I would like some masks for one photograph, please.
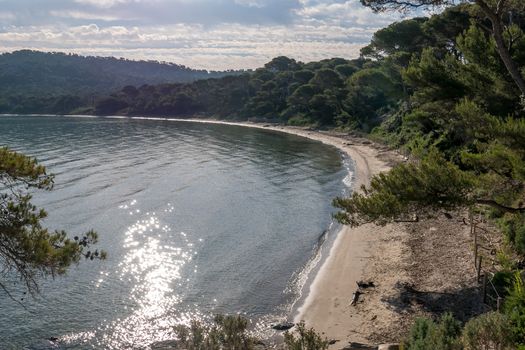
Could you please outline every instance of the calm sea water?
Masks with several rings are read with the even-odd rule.
[[[34,203],[49,210],[46,226],[77,234],[93,228],[100,233],[100,244],[110,255],[104,262],[84,262],[70,270],[67,276],[43,282],[41,294],[37,299],[24,298],[25,310],[0,292],[0,349],[145,349],[153,342],[173,338],[172,327],[193,318],[204,319],[215,313],[240,313],[251,319],[254,330],[264,333],[270,320],[286,317],[299,294],[302,273],[314,254],[321,234],[331,225],[331,199],[344,191],[343,180],[348,173],[337,150],[319,143],[290,135],[240,127],[167,121],[67,117],[1,116],[0,121],[0,144],[36,157],[56,175],[54,191],[35,193]],[[45,339],[58,336],[59,342],[52,343]],[[15,283],[11,289],[20,296]]]

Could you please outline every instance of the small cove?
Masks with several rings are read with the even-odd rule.
[[[86,262],[72,269],[67,277],[44,282],[41,296],[35,300],[26,300],[27,311],[6,299],[2,300],[1,337],[10,346],[23,346],[30,349],[46,349],[46,337],[57,336],[63,349],[142,347],[154,341],[171,338],[173,325],[194,318],[204,318],[213,313],[242,313],[256,324],[255,328],[264,331],[266,321],[288,314],[291,303],[298,297],[298,277],[315,252],[320,235],[331,225],[331,199],[346,190],[343,181],[348,172],[337,149],[301,137],[242,127],[154,120],[25,116],[0,116],[0,143],[36,157],[57,176],[54,192],[35,194],[34,203],[49,210],[48,226],[77,233],[93,228],[101,234],[100,245],[111,255],[106,262]]]

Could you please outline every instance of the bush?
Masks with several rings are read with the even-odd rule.
[[[312,126],[315,124],[311,119],[305,116],[300,115],[296,115],[296,116],[290,118],[287,123],[291,126]]]
[[[508,242],[515,248],[517,252],[521,254],[525,254],[525,215],[511,215],[507,214],[501,218],[498,222]]]
[[[505,313],[508,318],[510,331],[513,339],[516,345],[525,345],[525,289],[523,279],[520,273],[516,271],[512,287],[509,289],[507,298],[505,299],[504,308]]]
[[[292,333],[287,331],[284,335],[285,345],[285,350],[324,350],[328,348],[328,343],[327,339],[322,339],[320,335],[315,332],[312,328],[308,329],[307,330],[303,321],[297,324],[296,332],[297,336]]]
[[[240,316],[229,316],[217,315],[214,320],[215,324],[211,326],[207,326],[197,321],[192,321],[190,328],[183,325],[177,326],[175,330],[180,344],[179,348],[190,350],[204,350],[235,349],[249,350],[254,348],[256,340],[247,334],[247,329],[248,321],[244,318]]]
[[[462,336],[462,340],[465,350],[492,349],[504,350],[505,349],[511,349],[512,344],[511,337],[511,332],[509,329],[509,325],[508,318],[504,315],[498,312],[489,312],[472,319],[465,325]]]
[[[436,323],[429,319],[417,319],[414,325],[411,329],[407,343],[406,350],[460,350],[461,346],[459,338],[461,331],[461,324],[450,313],[446,313],[441,317],[440,321]]]
[[[263,344],[256,338],[249,336],[247,330],[248,320],[240,316],[231,316],[217,315],[214,320],[214,325],[206,325],[197,321],[192,321],[190,326],[179,325],[175,329],[178,340],[175,349],[194,350],[250,350],[255,349],[257,344]],[[328,347],[328,340],[324,339],[312,329],[306,329],[304,322],[297,324],[296,332],[284,332],[284,345],[283,350],[326,350]]]
[[[498,294],[501,296],[505,297],[507,295],[508,291],[512,284],[514,273],[510,271],[499,271],[494,274],[494,275],[491,280],[492,283],[496,289]]]
[[[415,324],[411,328],[410,332],[409,337],[406,343],[406,350],[424,350],[428,348],[428,341],[429,335],[431,331],[435,326],[435,324],[432,320],[419,318],[420,319],[416,319]]]

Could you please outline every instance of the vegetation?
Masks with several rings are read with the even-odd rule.
[[[491,349],[506,350],[515,349],[508,326],[510,325],[507,316],[498,312],[488,312],[470,320],[466,323],[464,327],[449,313],[443,315],[441,319],[437,322],[427,319],[417,319],[410,331],[409,337],[406,341],[405,346],[406,350],[470,350]]]
[[[415,54],[418,46],[412,46],[410,58],[402,71],[403,81],[409,94],[405,105],[389,116],[375,131],[377,136],[405,149],[411,155],[407,163],[398,165],[389,173],[376,176],[368,187],[348,198],[335,199],[334,204],[342,210],[336,216],[341,222],[356,225],[368,222],[383,224],[401,216],[413,214],[421,215],[459,208],[488,207],[491,215],[501,226],[510,244],[523,256],[524,206],[525,186],[523,172],[525,161],[523,138],[525,134],[524,109],[525,84],[523,79],[524,55],[524,2],[506,1],[475,0],[463,5],[450,8],[437,17],[453,19],[461,13],[469,15],[468,27],[447,38],[445,47],[439,45],[439,40]],[[518,269],[507,292],[503,312],[490,312],[471,319],[462,328],[450,315],[446,315],[437,323],[427,319],[418,320],[413,327],[407,342],[408,349],[519,349],[525,348],[525,296],[522,274]],[[445,0],[410,0],[401,2],[392,0],[362,0],[362,3],[377,11],[452,4]],[[397,60],[402,65],[407,62],[398,50],[408,45],[404,42],[394,45],[385,45],[385,32],[364,52],[375,55],[380,60]],[[507,283],[508,271],[503,271],[496,276]],[[373,46],[383,46],[381,51],[374,51]],[[403,30],[409,24],[405,22],[398,30]],[[453,31],[460,27],[450,26]]]
[[[461,345],[459,341],[459,337],[461,333],[461,326],[459,322],[455,320],[451,314],[447,313],[442,316],[438,323],[436,323],[428,319],[417,319],[410,332],[406,345],[406,350],[450,350],[461,349]]]
[[[359,127],[378,122],[377,117],[368,115],[363,119],[351,117],[349,111],[365,114],[358,104],[360,100],[357,91],[363,83],[370,87],[378,82],[391,87],[391,92],[397,94],[388,72],[377,70],[371,71],[369,75],[362,71],[352,79],[351,75],[360,68],[361,60],[350,61],[342,59],[333,59],[306,64],[284,57],[278,57],[251,74],[198,81],[190,84],[167,84],[155,86],[127,87],[121,91],[98,101],[95,106],[94,113],[99,114],[148,115],[173,116],[189,116],[202,115],[227,119],[254,119],[288,123],[296,125],[314,124],[321,125],[344,125],[352,123]],[[372,88],[365,94],[371,105],[367,110],[375,110],[387,98],[379,88]],[[349,88],[355,95],[349,95]]]
[[[208,326],[197,321],[192,321],[189,327],[181,325],[176,328],[178,340],[178,348],[190,350],[213,350],[217,349],[246,350],[253,349],[257,341],[254,337],[247,335],[248,320],[240,316],[231,316],[217,315],[214,320],[214,325]]]
[[[43,277],[64,274],[70,265],[78,262],[82,257],[92,260],[105,258],[105,252],[96,250],[90,250],[91,246],[97,242],[97,234],[92,231],[70,239],[64,231],[51,232],[42,226],[41,222],[46,216],[46,211],[39,209],[30,203],[31,197],[27,190],[34,189],[50,190],[53,185],[53,176],[46,174],[46,169],[35,160],[4,147],[0,149],[0,269],[2,276],[0,280],[0,288],[12,298],[15,298],[8,288],[8,282],[15,282],[19,280],[24,284],[28,292],[33,293],[38,292],[38,278]]]
[[[197,350],[250,350],[259,347],[265,349],[266,345],[255,337],[249,335],[247,328],[248,324],[248,320],[240,316],[225,315],[216,315],[214,321],[214,325],[206,325],[200,322],[192,321],[189,327],[182,325],[177,326],[175,330],[178,338],[177,344],[172,347],[178,349]],[[295,332],[285,332],[283,350],[324,350],[328,348],[328,341],[324,339],[312,329],[306,329],[304,322],[297,324]]]
[[[0,54],[0,113],[67,113],[81,106],[90,106],[96,96],[104,95],[128,85],[135,85],[186,82],[232,74],[237,74],[237,72],[210,72],[203,70],[194,70],[181,65],[152,61],[134,61],[109,57],[87,57],[74,54],[54,53],[46,53],[37,51],[24,50]]]
[[[337,198],[333,204],[341,210],[336,216],[344,224],[358,225],[370,222],[384,224],[402,216],[429,215],[444,210],[463,208],[484,208],[501,228],[508,244],[521,256],[525,255],[525,85],[525,2],[518,0],[467,0],[456,6],[452,0],[360,0],[375,11],[398,10],[445,5],[446,10],[429,18],[414,18],[395,23],[375,33],[370,44],[362,49],[360,58],[352,60],[336,58],[306,64],[286,57],[278,57],[253,72],[185,83],[135,86],[131,83],[114,93],[83,104],[78,100],[35,99],[33,105],[46,106],[46,111],[73,111],[106,115],[199,116],[227,119],[252,120],[355,130],[400,148],[409,156],[407,161],[394,167],[390,172],[374,177],[369,186],[347,198]],[[449,315],[444,315],[439,321],[421,320],[415,324],[407,341],[408,349],[500,349],[525,347],[525,295],[522,275],[512,263],[498,277],[508,285],[507,296],[502,313],[489,313],[473,319],[462,326]],[[223,319],[213,328],[204,331],[205,335],[186,339],[194,343],[205,341],[222,346],[228,341],[252,343],[235,332],[221,338],[215,335],[216,330],[228,326]],[[287,335],[286,341],[289,348],[324,348],[323,340],[303,328],[299,340],[293,335]],[[59,241],[58,247],[67,247],[66,241]],[[243,324],[239,319],[237,324],[242,330]],[[22,207],[29,205],[18,199]]]
[[[509,321],[506,315],[496,312],[488,312],[490,313],[483,314],[467,322],[463,331],[462,340],[465,349],[469,350],[480,349],[513,349],[513,344],[509,328]]]
[[[472,21],[456,36],[443,41],[442,32],[428,43],[435,43],[412,54],[409,63],[402,71],[403,81],[409,94],[405,105],[387,117],[374,133],[412,154],[409,161],[394,168],[391,172],[374,177],[369,187],[347,199],[338,199],[333,203],[342,210],[337,216],[341,221],[355,225],[372,221],[383,224],[401,215],[424,214],[440,209],[463,208],[482,205],[490,207],[501,224],[505,225],[509,240],[523,254],[522,233],[524,208],[522,204],[525,193],[525,145],[523,137],[525,133],[524,111],[520,98],[521,92],[501,58],[493,35],[476,15],[478,7],[473,4],[451,8],[423,23],[427,26],[433,23],[437,28],[466,14],[472,17]],[[506,25],[508,42],[511,47],[513,62],[521,68],[525,63],[525,38],[523,34],[523,21],[514,20]],[[405,43],[389,43],[384,34],[375,40],[365,51],[377,55],[392,51],[392,47],[403,49],[409,45]],[[525,13],[520,6],[513,8],[513,19],[522,18]],[[458,33],[460,26],[447,26],[450,34]],[[381,60],[387,61],[400,54],[397,50]],[[417,50],[419,46],[415,45],[411,50]]]
[[[323,339],[319,334],[314,331],[314,329],[307,329],[303,321],[296,325],[296,329],[295,333],[291,332],[285,332],[284,339],[285,349],[290,350],[324,350],[328,349],[329,343],[327,339]]]

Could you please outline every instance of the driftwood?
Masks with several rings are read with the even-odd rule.
[[[358,290],[356,290],[353,294],[352,299],[350,305],[355,306],[357,303],[360,295],[363,294],[363,293]]]
[[[375,286],[374,282],[370,281],[367,282],[363,281],[356,281],[358,288],[366,289],[367,288],[371,288],[375,287]]]

